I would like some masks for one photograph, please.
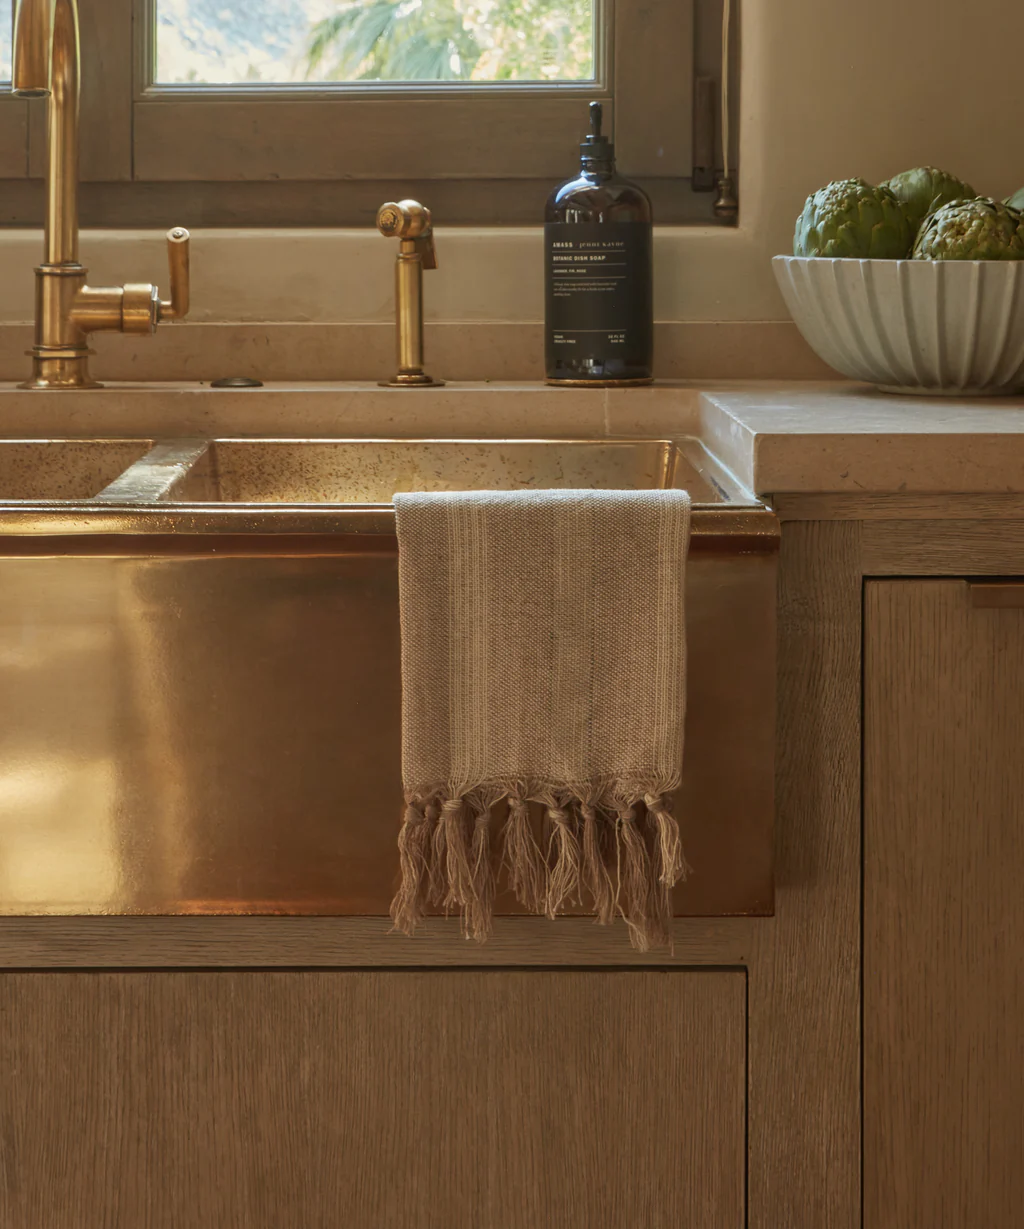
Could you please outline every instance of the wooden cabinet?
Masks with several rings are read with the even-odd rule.
[[[10,972],[0,975],[0,1223],[7,1229],[335,1229],[680,1229],[740,1229],[745,1224],[746,974],[741,970],[461,970],[345,971]]]
[[[864,921],[864,1224],[869,1229],[1001,1229],[1021,1222],[1024,1199],[1024,587],[995,589],[956,580],[869,581],[865,600]]]

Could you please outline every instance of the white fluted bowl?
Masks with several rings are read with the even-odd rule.
[[[1024,388],[1024,261],[923,261],[815,258],[778,256],[773,259],[776,278],[794,320],[807,342],[825,362],[849,378],[870,382],[889,392],[970,396],[1008,394]]]

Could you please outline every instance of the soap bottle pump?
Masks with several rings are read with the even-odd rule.
[[[545,214],[545,362],[548,383],[562,385],[613,386],[651,383],[653,372],[652,210],[649,198],[640,187],[616,173],[614,146],[602,132],[602,104],[590,103],[590,132],[582,143],[580,175],[557,187],[548,198]]]

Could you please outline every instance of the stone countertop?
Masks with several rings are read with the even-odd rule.
[[[370,437],[581,438],[691,435],[701,439],[742,484],[763,497],[785,493],[860,494],[1024,492],[1024,397],[977,399],[899,397],[846,382],[718,382],[670,382],[637,389],[557,389],[540,384],[454,383],[438,389],[389,389],[366,383],[271,383],[260,389],[220,390],[201,384],[112,384],[103,389],[69,392],[35,392],[0,383],[0,436],[27,438],[107,436],[181,437],[186,436]]]
[[[830,384],[751,385],[702,389],[697,404],[703,438],[744,484],[763,496],[781,493],[931,494],[1024,492],[1024,397],[963,399],[940,397],[925,398],[886,394],[864,385],[837,382]]]

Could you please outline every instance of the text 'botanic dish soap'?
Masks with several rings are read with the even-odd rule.
[[[590,103],[591,131],[581,146],[580,176],[558,187],[547,200],[545,219],[546,305],[545,354],[548,383],[573,385],[626,385],[651,383],[653,353],[652,224],[651,202],[641,188],[616,174],[613,144],[602,134],[602,104]]]

